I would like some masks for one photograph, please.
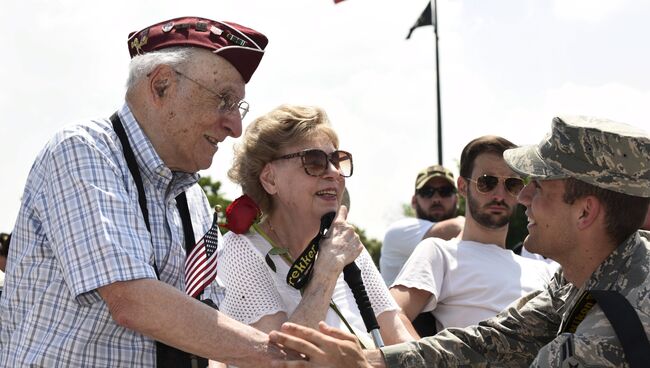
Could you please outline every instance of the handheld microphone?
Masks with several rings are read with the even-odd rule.
[[[366,291],[361,275],[361,271],[354,261],[344,267],[343,271],[344,275],[344,279],[350,288],[352,292],[364,323],[368,333],[370,333],[377,348],[385,346],[379,332],[379,326]],[[321,234],[323,229],[324,224],[328,230],[336,214],[335,212],[331,212],[324,215],[321,219]]]

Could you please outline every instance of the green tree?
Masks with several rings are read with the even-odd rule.
[[[361,241],[364,245],[367,250],[370,254],[376,266],[379,267],[379,260],[381,253],[382,242],[374,238],[368,237],[365,230],[355,225],[353,225]]]
[[[405,203],[403,204],[402,205],[403,215],[406,217],[416,217],[416,213],[414,208],[412,207],[410,203]]]
[[[210,176],[200,177],[198,184],[201,186],[207,197],[211,207],[220,206],[221,208],[220,219],[225,219],[225,209],[232,201],[224,197],[220,192],[221,182],[217,180],[213,181],[213,180]]]

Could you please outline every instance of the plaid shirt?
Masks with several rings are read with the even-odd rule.
[[[108,120],[93,121],[88,124],[71,126],[57,134],[37,157],[28,177],[19,214],[13,234],[4,293],[0,301],[0,367],[38,366],[55,367],[155,367],[155,344],[153,340],[134,331],[117,326],[96,289],[114,282],[157,277],[153,268],[154,258],[162,281],[184,291],[185,251],[181,220],[175,204],[175,197],[182,191],[186,191],[196,239],[200,239],[211,225],[211,210],[202,189],[197,185],[198,175],[174,172],[165,166],[125,103],[119,112],[143,178],[151,224],[151,235],[147,229],[138,203],[136,186],[128,169],[119,140]]]

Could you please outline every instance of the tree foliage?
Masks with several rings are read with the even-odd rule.
[[[368,237],[365,230],[355,225],[353,225],[361,241],[364,245],[367,250],[370,254],[376,266],[379,267],[379,260],[381,252],[382,242],[374,238]]]
[[[201,186],[207,197],[211,207],[220,206],[221,210],[220,217],[221,219],[225,218],[224,212],[226,208],[232,201],[224,197],[220,192],[221,182],[217,180],[214,182],[210,176],[200,177],[198,184]]]

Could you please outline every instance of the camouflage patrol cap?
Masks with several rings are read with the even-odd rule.
[[[507,164],[518,173],[542,180],[560,179],[571,177],[598,187],[638,197],[650,197],[650,136],[642,130],[629,125],[605,119],[581,116],[554,117],[552,124],[552,132],[543,139],[538,145],[522,147],[506,150],[503,155]]]
[[[435,177],[440,177],[446,179],[452,186],[456,186],[454,175],[451,171],[440,165],[434,165],[421,170],[418,174],[416,178],[415,185],[416,190],[420,189],[430,180]]]

